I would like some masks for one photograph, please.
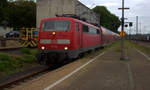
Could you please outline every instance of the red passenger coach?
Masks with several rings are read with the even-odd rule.
[[[119,40],[120,36],[117,34],[108,29],[101,26],[102,27],[100,27],[102,32],[102,36],[103,46],[109,45],[113,43],[114,41]]]
[[[56,64],[61,63],[63,62],[65,58],[72,58],[70,59],[76,58],[82,53],[86,52],[90,50],[93,50],[102,46],[102,30],[99,28],[93,25],[89,24],[85,22],[74,18],[66,17],[55,17],[53,18],[46,18],[41,21],[40,29],[39,33],[39,37],[38,46],[40,52],[37,55],[37,60],[38,58],[39,62],[43,62],[47,64]]]

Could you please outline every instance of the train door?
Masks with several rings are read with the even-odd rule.
[[[77,23],[79,24],[78,28],[79,26],[79,48],[82,48],[82,24],[81,23]]]
[[[76,29],[75,27],[76,35],[75,34],[76,41],[74,42],[76,42],[75,46],[76,44],[76,48],[79,48],[77,49],[81,48],[82,44],[81,39],[82,39],[81,35],[82,37],[81,32],[81,26],[79,22],[76,22],[75,25]]]

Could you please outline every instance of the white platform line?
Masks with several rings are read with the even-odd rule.
[[[133,76],[130,64],[128,63],[127,65],[128,69],[128,73],[130,85],[131,90],[134,90],[135,86],[134,83]]]
[[[99,57],[103,55],[104,55],[105,52],[103,52],[103,53],[97,56],[93,59],[92,59],[83,65],[76,69],[72,72],[65,76],[60,79],[52,84],[43,90],[48,90],[52,88],[63,81],[71,76],[86,66],[95,60]]]
[[[136,51],[143,55],[145,57],[149,60],[150,60],[150,57],[145,54],[139,50],[137,48]]]

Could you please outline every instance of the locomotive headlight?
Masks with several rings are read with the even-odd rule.
[[[46,48],[43,46],[40,48],[43,50]]]
[[[64,50],[68,50],[68,47],[64,47]]]
[[[52,32],[53,35],[56,35],[56,32]]]

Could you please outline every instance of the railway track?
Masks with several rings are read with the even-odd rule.
[[[23,72],[16,73],[12,75],[7,77],[0,81],[0,89],[2,89],[7,88],[15,83],[23,80],[31,77],[41,73],[44,72],[45,72],[49,70],[49,67],[48,66],[44,66],[40,65],[41,66],[34,67],[27,70]]]

